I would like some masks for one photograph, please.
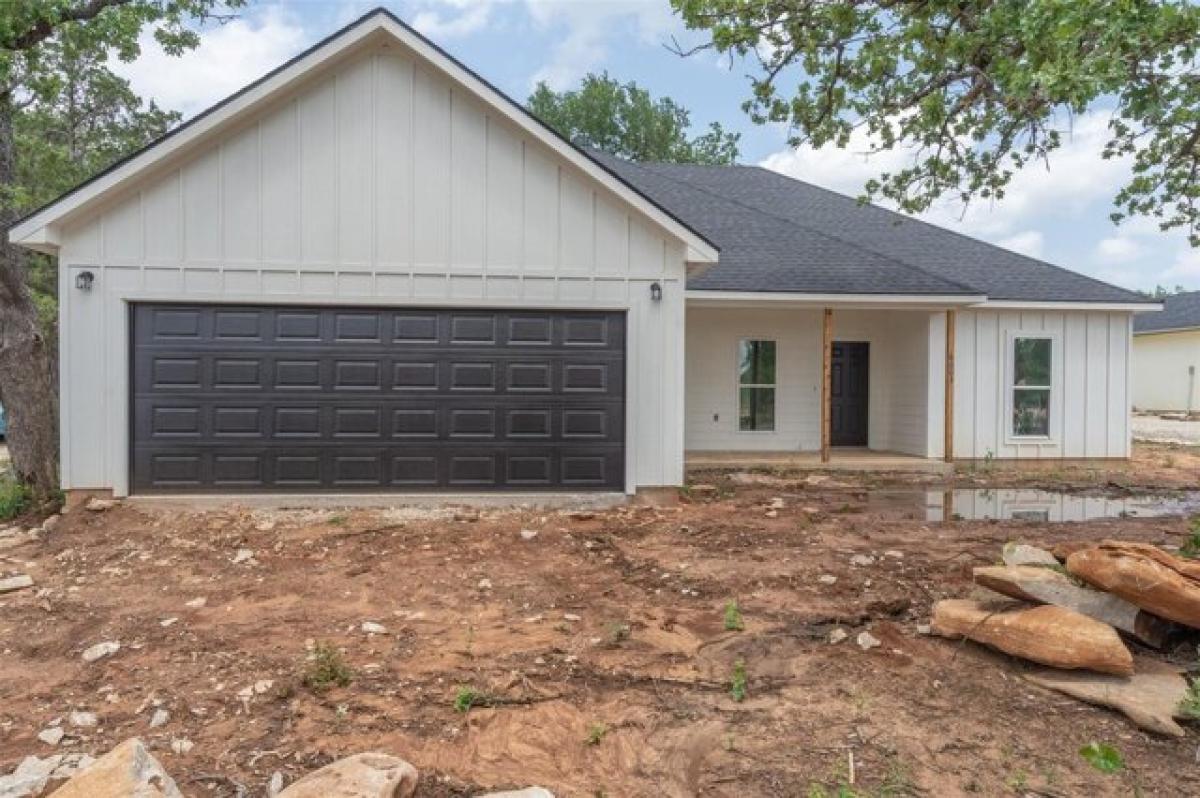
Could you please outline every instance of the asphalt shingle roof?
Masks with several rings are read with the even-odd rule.
[[[1152,332],[1192,328],[1200,328],[1200,290],[1171,295],[1163,299],[1164,308],[1162,312],[1136,315],[1134,319],[1134,333]]]
[[[759,167],[741,166],[706,166],[629,162],[596,152],[591,155],[720,247],[720,263],[689,283],[688,289],[759,292],[984,295],[993,300],[1130,303],[1147,301],[1145,297],[1062,268],[833,192]]]

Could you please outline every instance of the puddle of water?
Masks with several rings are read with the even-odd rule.
[[[940,522],[948,517],[965,520],[1011,520],[1044,523],[1070,523],[1109,518],[1133,517],[1137,518],[1183,516],[1200,513],[1200,490],[1168,496],[1125,496],[1119,497],[1087,496],[1061,492],[1030,489],[956,489],[943,491],[909,492],[885,492],[869,497],[872,504],[887,506],[923,506],[926,522]]]

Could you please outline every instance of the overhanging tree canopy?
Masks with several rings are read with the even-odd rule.
[[[839,0],[671,0],[689,27],[708,30],[712,40],[698,48],[758,57],[761,67],[752,77],[752,94],[745,107],[755,121],[789,124],[792,146],[848,145],[851,133],[862,127],[879,149],[914,148],[916,155],[908,167],[868,182],[866,196],[891,199],[906,211],[922,212],[940,197],[1000,198],[1015,171],[1048,158],[1062,143],[1072,115],[1089,110],[1112,110],[1104,157],[1131,156],[1134,176],[1115,196],[1114,222],[1132,215],[1153,217],[1163,229],[1185,228],[1194,245],[1200,245],[1200,78],[1195,61],[1200,40],[1200,7],[1186,0]]]
[[[190,22],[225,17],[245,0],[23,0],[0,3],[0,400],[7,410],[9,451],[16,476],[42,498],[52,495],[58,488],[58,423],[55,351],[44,317],[53,285],[46,262],[7,242],[9,229],[22,214],[166,130],[177,118],[151,105],[147,107],[106,65],[110,54],[128,62],[139,54],[139,37],[148,27],[167,53],[177,54],[199,43]]]

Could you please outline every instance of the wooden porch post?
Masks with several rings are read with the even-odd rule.
[[[944,461],[953,463],[954,457],[954,382],[955,360],[956,309],[947,309],[945,315],[946,322],[945,341],[945,373],[944,378],[945,386],[944,409]]]
[[[832,309],[825,307],[823,315],[822,360],[821,411],[821,463],[830,461],[831,431],[831,389],[832,371],[831,367],[832,353],[833,324]]]

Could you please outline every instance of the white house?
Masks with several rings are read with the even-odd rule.
[[[809,452],[825,460],[865,448],[923,458],[1122,458],[1130,455],[1130,340],[1134,312],[1158,307],[1115,287],[756,168],[635,165],[575,149],[479,77],[385,11],[372,12],[153,144],[22,220],[9,234],[14,242],[59,257],[63,487],[128,493],[551,490],[633,491],[682,483],[686,453]]]
[[[1133,343],[1134,405],[1138,410],[1194,413],[1200,411],[1200,390],[1197,373],[1200,368],[1200,291],[1169,295],[1163,302],[1164,312],[1136,317]]]

